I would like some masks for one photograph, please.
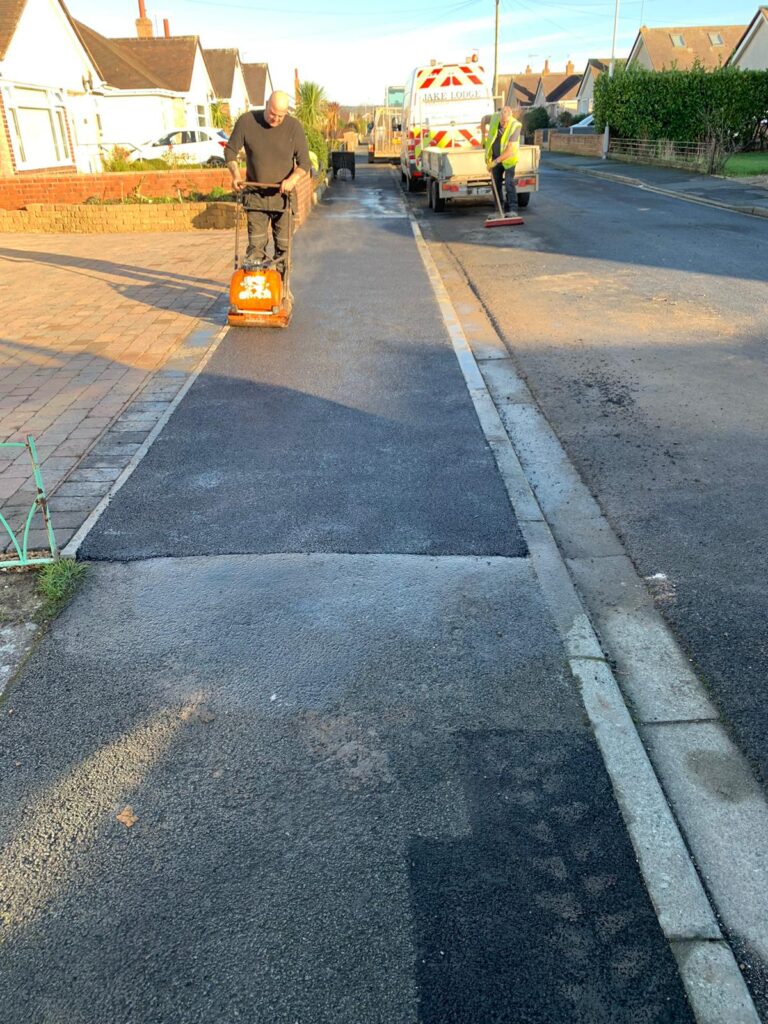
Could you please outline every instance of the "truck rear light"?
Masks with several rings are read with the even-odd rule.
[[[520,187],[535,186],[536,182],[536,178],[521,178],[516,180],[515,184]]]
[[[220,140],[219,141],[219,145],[223,148],[225,149],[227,145],[227,142]]]
[[[460,186],[455,184],[444,184],[442,187],[444,192],[460,192]]]

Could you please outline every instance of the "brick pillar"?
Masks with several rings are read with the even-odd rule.
[[[15,165],[10,140],[10,131],[5,109],[4,102],[0,94],[0,177],[10,177],[15,175]]]

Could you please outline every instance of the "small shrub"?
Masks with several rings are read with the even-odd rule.
[[[58,613],[74,594],[83,581],[88,571],[87,563],[79,562],[69,559],[61,559],[46,565],[40,570],[38,577],[38,589],[45,601],[40,613],[48,619]]]
[[[119,172],[131,169],[131,165],[129,161],[129,150],[123,147],[118,146],[114,146],[107,156],[102,156],[102,164],[105,172]]]
[[[214,186],[205,198],[209,201],[215,201],[224,200],[232,198],[232,192],[227,190],[220,186]]]
[[[530,134],[539,129],[545,129],[551,127],[548,113],[545,107],[534,107],[525,113],[523,119],[524,131],[526,135]]]
[[[309,149],[315,153],[319,162],[321,172],[328,168],[328,146],[326,141],[319,130],[315,128],[305,128],[305,132],[307,139]]]

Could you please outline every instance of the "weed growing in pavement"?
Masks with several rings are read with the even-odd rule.
[[[38,575],[38,589],[44,600],[40,613],[40,618],[52,618],[62,609],[75,593],[83,581],[88,571],[88,564],[70,559],[60,559],[42,567]]]

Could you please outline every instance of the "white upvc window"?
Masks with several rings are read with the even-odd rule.
[[[57,90],[13,85],[3,86],[3,96],[17,170],[24,170],[57,166],[71,166],[73,162],[67,134],[67,119],[63,93]]]

